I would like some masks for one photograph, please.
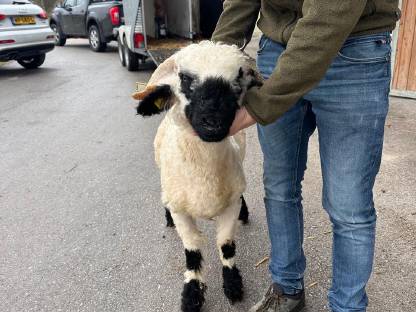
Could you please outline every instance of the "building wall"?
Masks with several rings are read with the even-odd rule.
[[[404,95],[416,96],[416,0],[402,0],[401,8],[402,10],[402,16],[400,21],[398,30],[394,34],[396,37],[395,52],[394,69],[392,85],[393,90]]]

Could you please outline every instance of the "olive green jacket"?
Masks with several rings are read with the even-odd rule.
[[[304,95],[319,83],[324,76],[331,63],[347,37],[370,34],[393,30],[400,15],[398,7],[398,0],[225,0],[223,13],[220,18],[211,40],[242,46],[250,40],[260,11],[260,17],[257,23],[260,30],[268,37],[287,46],[280,58],[272,74],[262,87],[256,87],[249,90],[246,95],[244,103],[251,115],[261,124],[266,125],[276,120]]]

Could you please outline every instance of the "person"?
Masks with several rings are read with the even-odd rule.
[[[265,79],[263,86],[250,89],[243,100],[243,106],[237,113],[229,135],[257,123],[258,135],[264,157],[264,174],[265,204],[271,248],[269,269],[273,283],[264,296],[250,311],[286,312],[301,311],[305,305],[304,274],[306,263],[303,248],[303,215],[301,188],[307,161],[308,140],[316,127],[318,132],[323,184],[322,204],[329,216],[333,228],[332,283],[328,296],[330,310],[334,312],[365,312],[368,302],[365,288],[372,271],[375,243],[376,216],[372,190],[380,165],[391,75],[391,32],[400,16],[397,0],[306,0],[302,1],[276,0],[225,0],[223,12],[212,37],[213,41],[242,46],[250,40],[259,15],[258,26],[263,34],[260,40],[257,61],[258,69]]]

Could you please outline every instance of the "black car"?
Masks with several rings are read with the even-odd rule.
[[[67,38],[88,38],[92,50],[96,52],[101,52],[105,50],[108,42],[116,39],[116,30],[121,24],[123,9],[121,1],[89,0],[66,0],[61,4],[59,4],[52,12],[50,20],[50,26],[56,34],[56,45],[61,46],[65,45]]]

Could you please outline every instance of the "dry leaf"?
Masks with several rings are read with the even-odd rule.
[[[262,264],[268,261],[269,259],[268,255],[267,257],[263,258],[263,259],[256,263],[255,267],[257,268],[258,267]]]

